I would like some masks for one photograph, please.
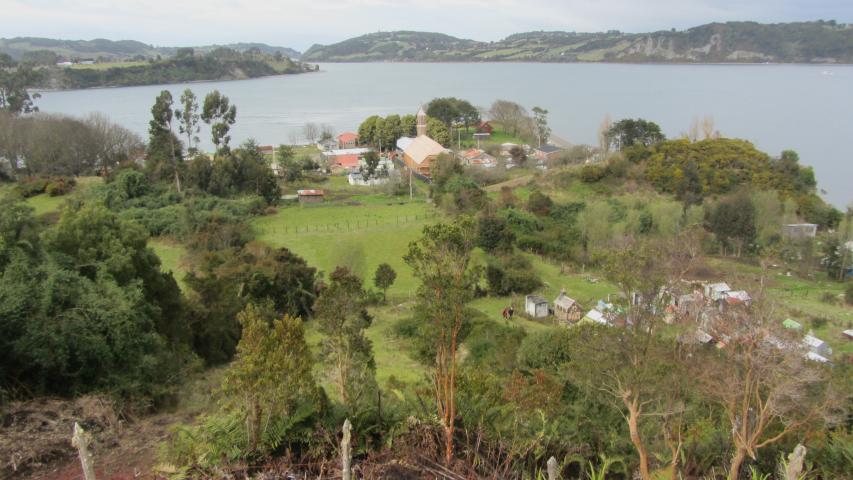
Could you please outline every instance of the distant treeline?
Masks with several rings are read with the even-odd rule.
[[[51,66],[36,69],[33,82],[28,86],[32,88],[63,89],[70,89],[148,85],[208,80],[223,80],[253,78],[272,75],[301,73],[315,69],[278,54],[269,56],[256,51],[240,52],[225,48],[220,48],[206,54],[196,54],[192,49],[179,49],[176,56],[166,59],[152,60],[142,64],[119,65],[107,68],[67,68]],[[4,57],[0,62],[12,66],[16,63],[9,57]]]

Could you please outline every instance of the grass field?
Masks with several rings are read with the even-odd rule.
[[[311,265],[327,273],[332,271],[336,266],[345,265],[364,278],[367,285],[372,285],[373,273],[379,264],[385,262],[390,264],[398,274],[396,282],[389,291],[390,297],[407,299],[416,287],[416,281],[402,259],[407,250],[409,242],[418,238],[424,226],[438,219],[435,208],[423,202],[399,203],[380,203],[376,201],[358,205],[332,204],[307,207],[296,206],[279,209],[276,214],[258,218],[251,222],[257,234],[257,239],[273,246],[284,246],[302,256]]]
[[[34,215],[39,216],[59,211],[63,204],[70,198],[85,191],[93,186],[98,184],[103,181],[101,177],[90,176],[92,177],[80,177],[76,178],[77,184],[71,193],[67,195],[52,197],[45,193],[33,196],[25,200],[26,204],[34,209]],[[5,184],[0,184],[0,197],[13,193],[15,188],[14,184],[9,183]]]
[[[180,288],[185,291],[185,287],[183,280],[186,270],[182,262],[182,259],[186,252],[186,248],[177,242],[164,238],[151,238],[148,242],[148,246],[153,249],[161,261],[161,271],[166,272],[172,272]]]

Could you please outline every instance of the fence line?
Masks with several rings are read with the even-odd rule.
[[[374,218],[347,220],[332,223],[328,223],[297,225],[278,225],[266,226],[260,229],[264,233],[280,234],[278,233],[289,234],[330,233],[351,232],[365,230],[381,226],[397,225],[398,226],[418,222],[426,221],[437,217],[437,213],[432,213],[409,215],[400,215],[393,217],[389,217],[382,219]]]

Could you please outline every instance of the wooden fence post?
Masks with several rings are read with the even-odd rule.
[[[351,462],[352,458],[351,453],[351,431],[352,427],[349,419],[346,419],[343,426],[343,436],[341,445],[342,467],[342,480],[351,480]]]
[[[558,466],[556,458],[552,455],[547,462],[547,470],[548,480],[557,480],[557,468]]]
[[[88,449],[89,436],[81,426],[76,421],[74,424],[72,440],[72,446],[77,447],[79,458],[82,468],[85,480],[96,480],[92,463],[92,459]]]

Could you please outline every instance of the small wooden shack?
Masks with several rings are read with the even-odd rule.
[[[544,318],[548,316],[549,312],[549,305],[547,300],[541,296],[533,295],[527,295],[525,298],[525,311],[527,315],[533,318]]]
[[[322,203],[324,200],[324,191],[316,189],[311,189],[309,190],[298,190],[297,192],[300,204],[309,204]]]
[[[583,313],[578,303],[573,299],[566,295],[565,290],[562,290],[558,297],[554,301],[554,310],[557,320],[562,323],[569,324],[573,324],[579,321],[582,317]]]

